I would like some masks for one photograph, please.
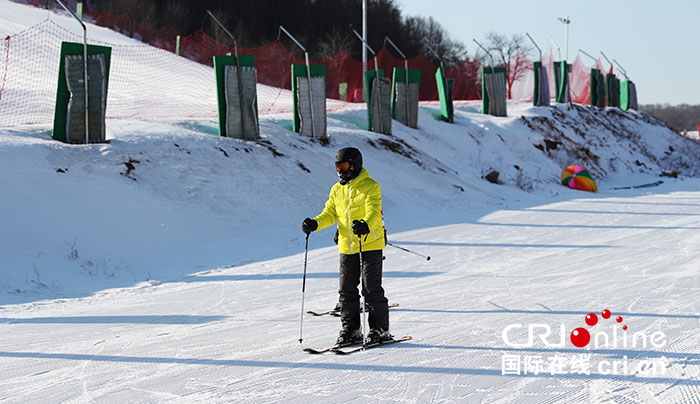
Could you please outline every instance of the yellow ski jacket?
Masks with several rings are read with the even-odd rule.
[[[366,169],[362,168],[358,176],[344,185],[337,183],[331,188],[328,199],[322,212],[315,219],[318,223],[317,231],[330,226],[337,222],[339,235],[338,240],[339,252],[343,254],[354,254],[360,252],[358,237],[352,233],[352,224],[354,220],[364,220],[368,225],[370,233],[362,238],[362,251],[382,250],[385,245],[382,214],[381,190],[379,184],[370,177]]]

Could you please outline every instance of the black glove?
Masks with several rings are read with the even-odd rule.
[[[335,233],[334,240],[335,244],[338,245],[339,236],[339,232],[337,229]]]
[[[318,228],[318,223],[316,220],[306,217],[302,223],[302,231],[307,235],[314,231]]]
[[[367,234],[369,234],[370,231],[368,226],[366,222],[363,220],[357,221],[359,220],[354,220],[352,225],[352,229],[353,233],[359,236]]]

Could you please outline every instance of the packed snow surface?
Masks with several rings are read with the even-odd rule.
[[[329,113],[327,144],[290,132],[291,113],[261,116],[261,140],[252,142],[219,137],[216,119],[107,120],[108,143],[76,146],[52,141],[50,125],[0,127],[0,401],[16,403],[95,402],[397,403],[698,402],[700,395],[700,281],[698,267],[700,260],[700,144],[676,134],[645,113],[563,105],[539,109],[524,103],[509,103],[508,119],[480,115],[478,103],[457,103],[455,124],[438,121],[435,102],[421,105],[417,131],[394,121],[392,137],[364,131],[366,110],[354,108]],[[333,343],[340,327],[338,318],[301,316],[304,239],[300,221],[319,213],[336,178],[333,163],[334,152],[346,145],[360,148],[369,174],[382,185],[384,215],[390,242],[411,252],[388,246],[384,251],[384,288],[391,304],[391,333],[413,340],[345,356],[304,354],[302,347],[323,348]],[[329,310],[337,301],[338,255],[331,228],[310,235],[304,309]],[[585,165],[598,183],[598,194],[572,190],[559,184],[561,171],[569,164]],[[570,334],[581,327],[592,335],[585,348],[575,347]],[[2,1],[27,21],[34,9]],[[2,16],[3,34],[16,32]],[[589,312],[597,316],[595,325],[586,324]]]

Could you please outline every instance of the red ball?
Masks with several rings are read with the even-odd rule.
[[[618,323],[622,323],[623,319],[621,316],[618,316],[616,319],[616,320]]]
[[[611,314],[610,310],[606,309],[601,312],[603,318],[606,319],[610,318]]]
[[[570,339],[574,346],[581,348],[586,346],[590,341],[590,335],[588,331],[584,328],[577,328],[573,330],[570,336]]]
[[[598,320],[598,319],[597,315],[593,313],[589,313],[586,317],[585,320],[586,324],[590,326],[593,326],[597,324]]]

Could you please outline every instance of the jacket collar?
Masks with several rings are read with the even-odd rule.
[[[366,169],[363,167],[358,175],[347,183],[342,186],[353,185],[354,185],[360,182],[366,178],[369,178],[369,175]]]

